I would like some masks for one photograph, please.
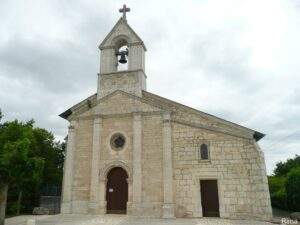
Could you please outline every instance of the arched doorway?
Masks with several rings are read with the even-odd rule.
[[[107,175],[106,197],[107,205],[107,213],[112,214],[110,213],[121,214],[126,214],[126,209],[128,198],[128,185],[127,180],[128,176],[126,172],[123,168],[119,167],[115,167],[111,169]]]

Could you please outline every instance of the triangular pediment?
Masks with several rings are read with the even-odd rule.
[[[128,93],[118,90],[114,92],[98,100],[97,101],[96,94],[86,99],[72,107],[60,115],[62,117],[66,119],[73,119],[78,117],[82,117],[91,116],[96,114],[107,115],[124,114],[128,114],[136,112],[145,113],[150,112],[156,112],[165,111],[164,107],[157,105],[152,102]]]
[[[109,48],[110,47],[114,46],[114,40],[119,37],[124,37],[129,40],[127,41],[132,44],[136,44],[138,43],[142,44],[145,50],[146,50],[146,48],[142,40],[136,33],[128,24],[126,20],[121,17],[112,29],[104,39],[100,45],[99,44],[99,49]]]
[[[127,93],[119,90],[116,91],[106,96],[99,100],[98,101],[97,105],[93,108],[93,112],[97,114],[105,115],[120,114],[125,114],[137,112],[143,112],[141,113],[150,112],[158,112],[163,110],[163,108],[156,105],[150,102],[148,102],[139,97]]]

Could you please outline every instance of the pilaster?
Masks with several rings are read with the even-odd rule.
[[[64,164],[63,188],[61,208],[61,213],[65,214],[72,213],[72,194],[73,174],[73,154],[75,146],[75,130],[77,123],[76,121],[71,121],[68,132],[67,147],[66,152],[66,156]]]
[[[105,198],[106,194],[106,187],[107,181],[106,177],[102,177],[100,178],[99,187],[99,214],[106,214],[106,205],[107,203]]]
[[[142,144],[142,118],[141,114],[137,113],[136,112],[133,116],[133,174],[132,195],[132,210],[133,214],[136,214],[140,208],[141,200],[142,202],[142,170],[141,166]]]
[[[92,157],[91,175],[90,190],[90,196],[89,209],[90,213],[95,214],[99,213],[99,170],[100,154],[101,138],[102,118],[96,118],[94,119],[93,130],[93,136]]]
[[[131,215],[133,214],[132,209],[132,197],[133,199],[132,192],[132,180],[131,178],[127,178],[128,190],[128,195],[127,210],[127,215]]]
[[[163,218],[174,218],[174,213],[173,192],[173,175],[172,154],[172,132],[170,120],[170,114],[171,113],[167,112],[163,114],[163,192],[164,196],[163,211]]]

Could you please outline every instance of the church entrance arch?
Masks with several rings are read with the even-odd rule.
[[[125,170],[121,167],[114,167],[108,172],[107,177],[106,195],[107,207],[107,213],[110,214],[126,214],[127,203],[128,199],[128,185],[127,180],[128,176]]]

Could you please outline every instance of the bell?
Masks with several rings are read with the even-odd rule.
[[[126,50],[117,52],[116,55],[119,56],[120,56],[119,63],[123,64],[127,63],[126,55],[127,57],[128,55],[128,50],[126,47]]]
[[[123,64],[127,63],[127,59],[126,58],[125,53],[122,52],[120,55],[121,56],[119,62],[119,63]]]

